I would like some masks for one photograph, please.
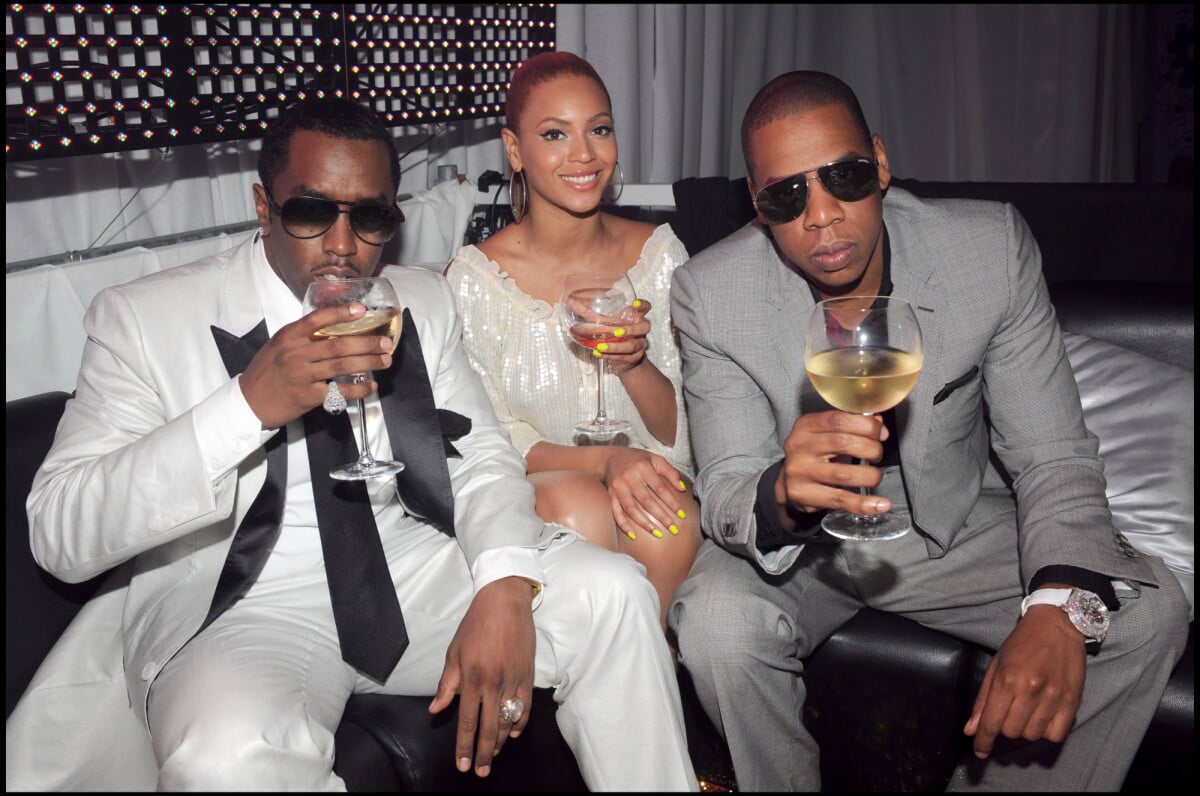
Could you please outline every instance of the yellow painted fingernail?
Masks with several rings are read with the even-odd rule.
[[[664,537],[664,535],[662,531],[658,529],[652,529],[652,535],[660,539]]]
[[[681,519],[686,519],[687,515],[685,511],[681,509],[676,512],[677,516]]]
[[[681,491],[686,491],[686,483],[681,479],[679,482],[679,487]]]
[[[595,358],[599,358],[603,355],[602,354],[599,350],[593,350],[592,355]]]
[[[668,529],[672,535],[679,535],[679,528],[673,524],[668,527]]]
[[[608,347],[607,343],[600,342],[596,347],[596,350],[603,352],[607,351]]]
[[[639,299],[635,299],[633,302],[632,306],[635,308],[641,308],[643,302]]]
[[[636,540],[636,535],[632,532],[627,532],[627,536],[632,540]]]
[[[616,328],[613,333],[614,335],[619,338],[624,336],[627,332],[622,328]]]

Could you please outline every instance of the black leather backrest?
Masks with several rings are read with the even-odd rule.
[[[1194,302],[1191,284],[1174,284],[1153,282],[1067,281],[1050,284],[1049,289],[1061,327],[1065,330],[1097,338],[1194,371]]]
[[[1027,221],[1042,253],[1043,271],[1048,283],[1075,280],[1194,282],[1194,194],[1192,188],[1162,184],[1114,183],[929,182],[894,177],[892,184],[925,198],[968,198],[1011,202]]]
[[[48,452],[69,394],[65,392],[51,392],[6,402],[6,716],[10,713],[41,661],[81,606],[94,593],[100,582],[100,577],[80,584],[66,584],[45,573],[34,563],[29,544],[29,529],[25,505],[35,473]]]

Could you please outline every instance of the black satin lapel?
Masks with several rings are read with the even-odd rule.
[[[210,327],[213,337],[228,373],[232,377],[244,372],[257,352],[269,340],[265,318],[244,336],[239,337],[215,326]]]
[[[417,331],[408,309],[403,312],[403,329],[392,367],[375,373],[393,457],[405,464],[405,470],[397,475],[398,490],[406,509],[449,535],[454,536],[454,502],[442,433]]]
[[[242,597],[256,580],[280,532],[283,506],[287,480],[287,463],[286,432],[282,429],[266,442],[267,472],[263,486],[248,510],[233,539],[213,596],[209,611],[201,627],[203,629]],[[242,373],[268,338],[265,319],[241,338],[215,326],[209,327],[230,377]]]

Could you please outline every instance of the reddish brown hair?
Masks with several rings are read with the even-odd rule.
[[[506,126],[514,132],[518,132],[518,122],[527,105],[534,90],[541,85],[564,76],[577,76],[591,79],[600,87],[611,110],[611,99],[604,83],[590,63],[577,55],[567,52],[552,51],[538,54],[522,63],[514,72],[506,96]]]

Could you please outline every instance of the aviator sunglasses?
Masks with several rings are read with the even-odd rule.
[[[773,224],[783,224],[798,218],[803,212],[807,203],[809,175],[815,173],[827,192],[839,201],[856,202],[866,198],[875,192],[879,187],[877,162],[867,158],[853,158],[834,162],[782,179],[764,187],[754,197],[754,204],[765,220]]]
[[[342,214],[347,214],[351,231],[364,243],[377,246],[386,243],[396,235],[400,223],[404,221],[403,212],[397,207],[371,202],[352,202],[308,196],[292,196],[279,205],[267,189],[266,194],[272,210],[279,214],[285,232],[296,238],[309,239],[317,237],[328,231]]]

